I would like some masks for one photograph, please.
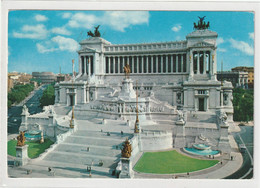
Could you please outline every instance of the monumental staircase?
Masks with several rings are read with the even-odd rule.
[[[87,169],[91,166],[91,178],[116,178],[113,172],[116,168],[121,156],[121,148],[123,143],[126,139],[132,137],[132,133],[121,133],[121,131],[108,132],[100,130],[78,130],[69,136],[52,151],[46,155],[43,159],[36,162],[31,163],[28,167],[29,168],[34,165],[33,170],[35,173],[35,169],[43,170],[47,171],[48,167],[51,167],[55,173],[55,177],[79,178],[90,177],[90,173]]]

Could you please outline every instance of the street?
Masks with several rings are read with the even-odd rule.
[[[238,145],[241,144],[245,144],[245,145],[247,149],[243,154],[242,152],[243,158],[243,164],[239,170],[233,174],[225,178],[228,179],[249,179],[253,178],[253,160],[252,162],[253,156],[253,139],[254,135],[253,133],[254,127],[252,126],[240,126],[241,130],[241,132],[235,133],[233,134],[236,141]]]
[[[9,109],[8,110],[8,134],[15,134],[19,132],[19,128],[21,123],[21,116],[23,103],[22,101],[19,105],[13,106]],[[40,106],[39,107],[40,103],[39,101],[43,93],[43,92],[47,87],[47,85],[45,85],[40,88],[34,91],[33,90],[32,96],[29,100],[25,102],[25,104],[28,108],[30,114],[35,114],[41,112],[42,110]]]

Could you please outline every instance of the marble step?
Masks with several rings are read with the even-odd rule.
[[[106,146],[115,147],[115,146],[120,144],[125,141],[125,138],[117,139],[113,138],[101,137],[91,137],[75,136],[73,135],[69,137],[62,143],[73,143],[87,145],[85,146],[89,145]]]
[[[68,163],[56,162],[54,163],[50,161],[42,161],[42,162],[35,164],[30,164],[25,166],[21,169],[19,170],[32,170],[32,174],[36,174],[37,177],[37,173],[41,174],[41,176],[65,177],[72,178],[80,178],[89,177],[89,171],[87,171],[87,165],[77,165]],[[91,171],[92,177],[95,178],[115,178],[112,174],[112,170],[108,168],[93,166],[92,165]],[[55,172],[55,175],[53,176],[53,173],[48,172],[48,167],[51,167],[52,171],[53,172]]]
[[[55,150],[58,151],[70,152],[74,153],[85,154],[90,154],[104,156],[111,156],[120,157],[121,152],[120,147],[122,147],[121,145],[117,148],[119,149],[115,149],[115,147],[105,147],[92,145],[74,144],[72,144],[62,143],[58,145]]]
[[[67,152],[55,151],[53,151],[44,158],[43,160],[48,161],[55,161],[69,163],[74,164],[89,165],[93,162],[95,166],[99,166],[98,165],[101,159],[103,162],[103,167],[110,168],[112,168],[116,166],[120,159],[117,157],[104,156],[89,154],[83,154]]]

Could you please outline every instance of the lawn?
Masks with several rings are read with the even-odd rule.
[[[53,144],[55,142],[53,142],[49,139],[45,139],[44,143],[40,144],[39,141],[24,142],[28,145],[28,157],[31,158],[35,158],[37,157]],[[12,140],[8,141],[8,155],[15,156],[16,156],[16,147],[17,141],[15,140]]]
[[[189,157],[186,156],[181,154],[174,150],[170,151],[158,152],[145,152],[143,155],[137,163],[134,168],[134,170],[138,172],[149,173],[164,174],[183,173],[201,170],[213,166],[219,162],[218,160],[202,160]]]

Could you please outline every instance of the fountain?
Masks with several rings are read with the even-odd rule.
[[[186,148],[188,147],[183,148],[184,151],[190,154],[197,155],[207,156],[208,155],[215,156],[219,154],[220,152],[217,150],[213,150],[212,151],[211,146],[204,144],[193,144],[193,147],[191,148]]]

